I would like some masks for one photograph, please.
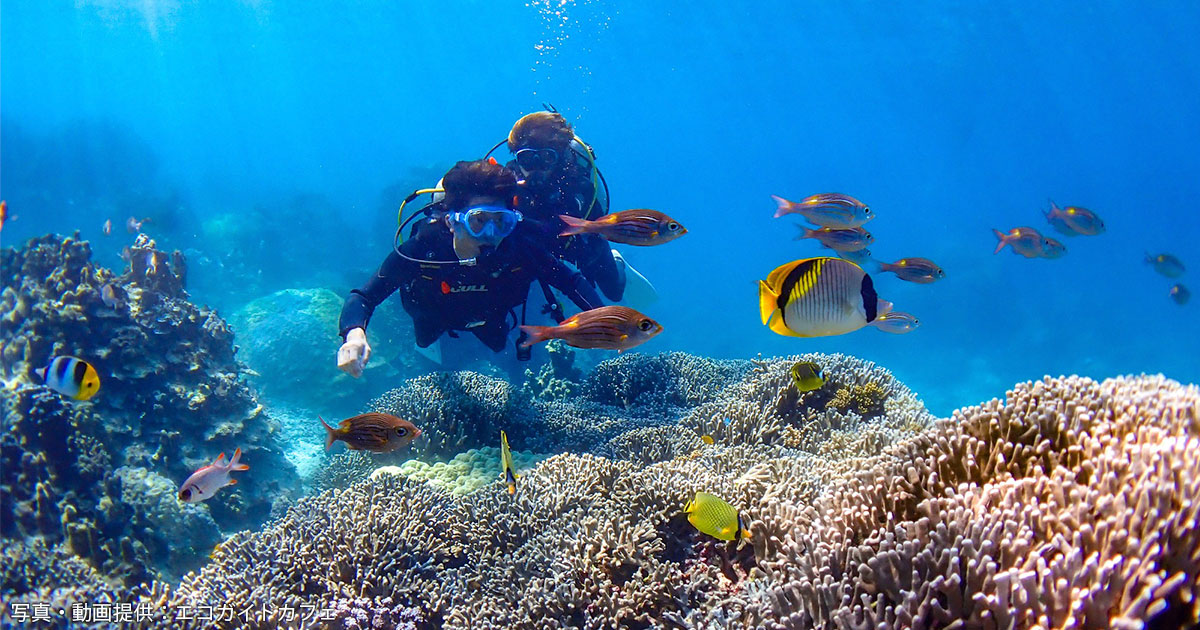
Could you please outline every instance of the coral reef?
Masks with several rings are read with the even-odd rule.
[[[417,628],[654,627],[1048,627],[1184,627],[1197,622],[1200,569],[1200,463],[1188,453],[1200,446],[1200,392],[1154,376],[1095,382],[1074,377],[1021,385],[1002,403],[997,401],[961,411],[868,457],[853,453],[838,460],[764,444],[704,446],[686,455],[649,464],[570,454],[550,457],[524,476],[516,495],[510,497],[498,483],[458,496],[397,475],[383,475],[303,500],[263,533],[241,535],[222,546],[213,564],[188,577],[169,595],[172,606],[225,604],[249,612],[306,604],[354,617],[359,626],[378,609],[383,624],[399,624],[397,609]],[[751,524],[752,545],[718,542],[694,531],[679,510],[698,488],[714,493],[740,508]],[[663,428],[639,431],[647,440],[669,444],[680,436]],[[268,619],[237,627],[270,627]],[[345,612],[352,598],[362,614]]]
[[[1018,385],[1005,398],[962,410],[935,422],[909,390],[878,365],[837,354],[725,363],[678,355],[606,361],[584,381],[585,400],[541,400],[494,378],[462,372],[417,378],[375,402],[414,418],[432,434],[424,453],[447,453],[466,444],[486,444],[441,464],[410,461],[394,470],[363,454],[338,455],[321,493],[300,500],[261,531],[237,533],[219,546],[210,563],[171,586],[163,580],[140,590],[137,602],[154,612],[143,628],[684,628],[946,628],[1190,627],[1200,621],[1200,462],[1200,390],[1157,377],[1127,377],[1098,382],[1075,376]],[[697,532],[680,511],[700,489],[721,497],[741,512],[753,537],[747,542],[723,542]],[[592,451],[561,453],[532,464],[511,496],[498,480],[494,439],[502,427],[518,449],[540,444],[583,446]],[[801,358],[822,364],[828,383],[814,392],[796,393],[787,369]],[[19,589],[26,602],[45,597],[37,568]],[[186,619],[180,610],[228,610],[228,618]],[[645,369],[643,374],[618,377],[612,364]],[[35,567],[62,562],[40,551]],[[63,578],[89,588],[86,573]]]
[[[430,464],[417,460],[409,460],[398,466],[390,466],[378,468],[371,474],[372,478],[382,474],[393,474],[428,483],[433,486],[450,492],[456,495],[469,494],[489,484],[496,483],[502,474],[499,448],[484,447],[469,450],[456,456],[448,462],[438,462]],[[525,451],[512,451],[513,462],[518,476],[548,456]]]
[[[48,545],[63,545],[113,581],[135,586],[156,576],[167,578],[197,567],[211,543],[220,537],[217,524],[227,531],[258,526],[274,509],[287,503],[299,480],[283,456],[276,424],[264,414],[252,390],[240,380],[231,331],[215,313],[186,301],[182,256],[159,251],[152,240],[140,235],[128,257],[129,266],[120,276],[91,262],[90,245],[76,237],[47,236],[30,240],[22,249],[0,249],[4,288],[0,298],[4,384],[0,400],[5,415],[0,449],[5,465],[0,473],[0,508],[6,513],[0,531],[6,539],[41,537]],[[199,506],[180,507],[174,498],[177,483],[224,451],[230,453],[239,446],[251,467],[240,485]],[[61,353],[79,356],[91,362],[101,375],[100,393],[87,402],[72,401],[46,388],[33,372]],[[119,288],[120,301],[105,303],[100,292],[107,285]]]
[[[555,339],[547,343],[547,360],[540,367],[536,375],[532,370],[526,369],[523,390],[533,397],[545,400],[565,400],[572,397],[579,391],[584,372],[575,366],[575,350],[561,340]]]

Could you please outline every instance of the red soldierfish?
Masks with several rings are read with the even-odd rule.
[[[224,452],[211,464],[200,468],[187,479],[180,488],[178,498],[182,501],[188,503],[195,503],[209,499],[222,487],[235,485],[238,480],[231,477],[231,472],[248,470],[250,466],[240,463],[241,450],[237,448],[232,458],[226,463]]]
[[[1102,220],[1092,211],[1081,207],[1069,206],[1065,208],[1060,208],[1051,200],[1051,210],[1045,213],[1046,218],[1055,229],[1068,236],[1085,235],[1097,235],[1105,231],[1105,226]]]
[[[557,326],[521,326],[521,330],[529,335],[529,339],[523,343],[521,347],[528,347],[534,344],[551,339],[561,339],[570,346],[588,349],[616,349],[619,353],[644,343],[661,332],[664,327],[636,310],[621,306],[609,305],[581,312],[567,319]]]
[[[1028,227],[1016,227],[1006,234],[995,229],[991,230],[999,241],[993,253],[999,253],[1005,245],[1010,245],[1014,252],[1027,258],[1035,258],[1041,255],[1045,239],[1038,231]]]
[[[780,197],[772,195],[777,204],[777,208],[774,219],[790,214],[799,214],[812,223],[823,227],[838,228],[850,228],[859,227],[874,218],[869,207],[853,197],[838,193],[825,193],[810,196],[799,202],[792,202]]]
[[[589,233],[598,234],[610,242],[638,246],[652,246],[666,243],[687,233],[687,229],[670,217],[658,211],[647,209],[630,209],[606,215],[594,221],[590,221],[568,215],[559,215],[566,227],[560,236],[567,236]]]
[[[839,252],[852,252],[864,249],[873,241],[873,236],[861,227],[839,229],[826,227],[814,230],[798,224],[797,226],[804,233],[793,240],[799,240],[811,238],[819,241],[824,246]]]
[[[325,444],[326,450],[330,449],[336,441],[344,441],[351,450],[365,450],[376,453],[387,453],[407,445],[422,434],[421,430],[408,421],[389,414],[370,412],[343,420],[336,429],[327,424],[319,415],[319,418],[327,433]]]

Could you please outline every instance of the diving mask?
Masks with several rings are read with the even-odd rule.
[[[517,163],[523,169],[527,171],[546,170],[558,163],[559,159],[559,154],[555,149],[549,148],[538,149],[526,147],[518,150],[515,154]]]
[[[518,222],[524,219],[521,213],[501,206],[476,206],[450,215],[450,219],[470,236],[484,244],[497,245],[502,240],[513,232]]]

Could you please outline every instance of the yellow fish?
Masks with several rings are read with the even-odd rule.
[[[57,356],[52,359],[46,367],[35,371],[48,387],[62,394],[81,401],[88,400],[98,392],[100,384],[100,380],[97,372],[93,366],[81,359],[69,356]]]
[[[694,499],[688,502],[683,511],[688,514],[688,519],[695,528],[701,532],[722,540],[737,540],[751,538],[751,534],[747,529],[744,521],[736,509],[718,497],[704,492],[697,492]]]
[[[516,475],[511,452],[505,432],[501,430],[501,455],[503,472],[502,474],[507,485],[509,494],[515,494],[518,475]]]
[[[820,366],[812,362],[797,362],[790,368],[790,373],[798,391],[803,392],[813,391],[823,386],[825,382]]]
[[[879,298],[874,289],[872,279],[858,265],[840,258],[819,257],[792,261],[773,270],[765,281],[759,281],[760,312],[763,323],[777,334],[796,337],[814,337],[840,335],[858,330],[892,309],[892,304]]]
[[[714,445],[715,441],[711,435],[705,435],[701,436],[701,440],[708,445]]]

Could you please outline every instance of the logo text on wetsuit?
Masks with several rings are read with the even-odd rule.
[[[485,292],[489,290],[485,285],[466,285],[462,286],[450,287],[450,293],[475,292]]]

